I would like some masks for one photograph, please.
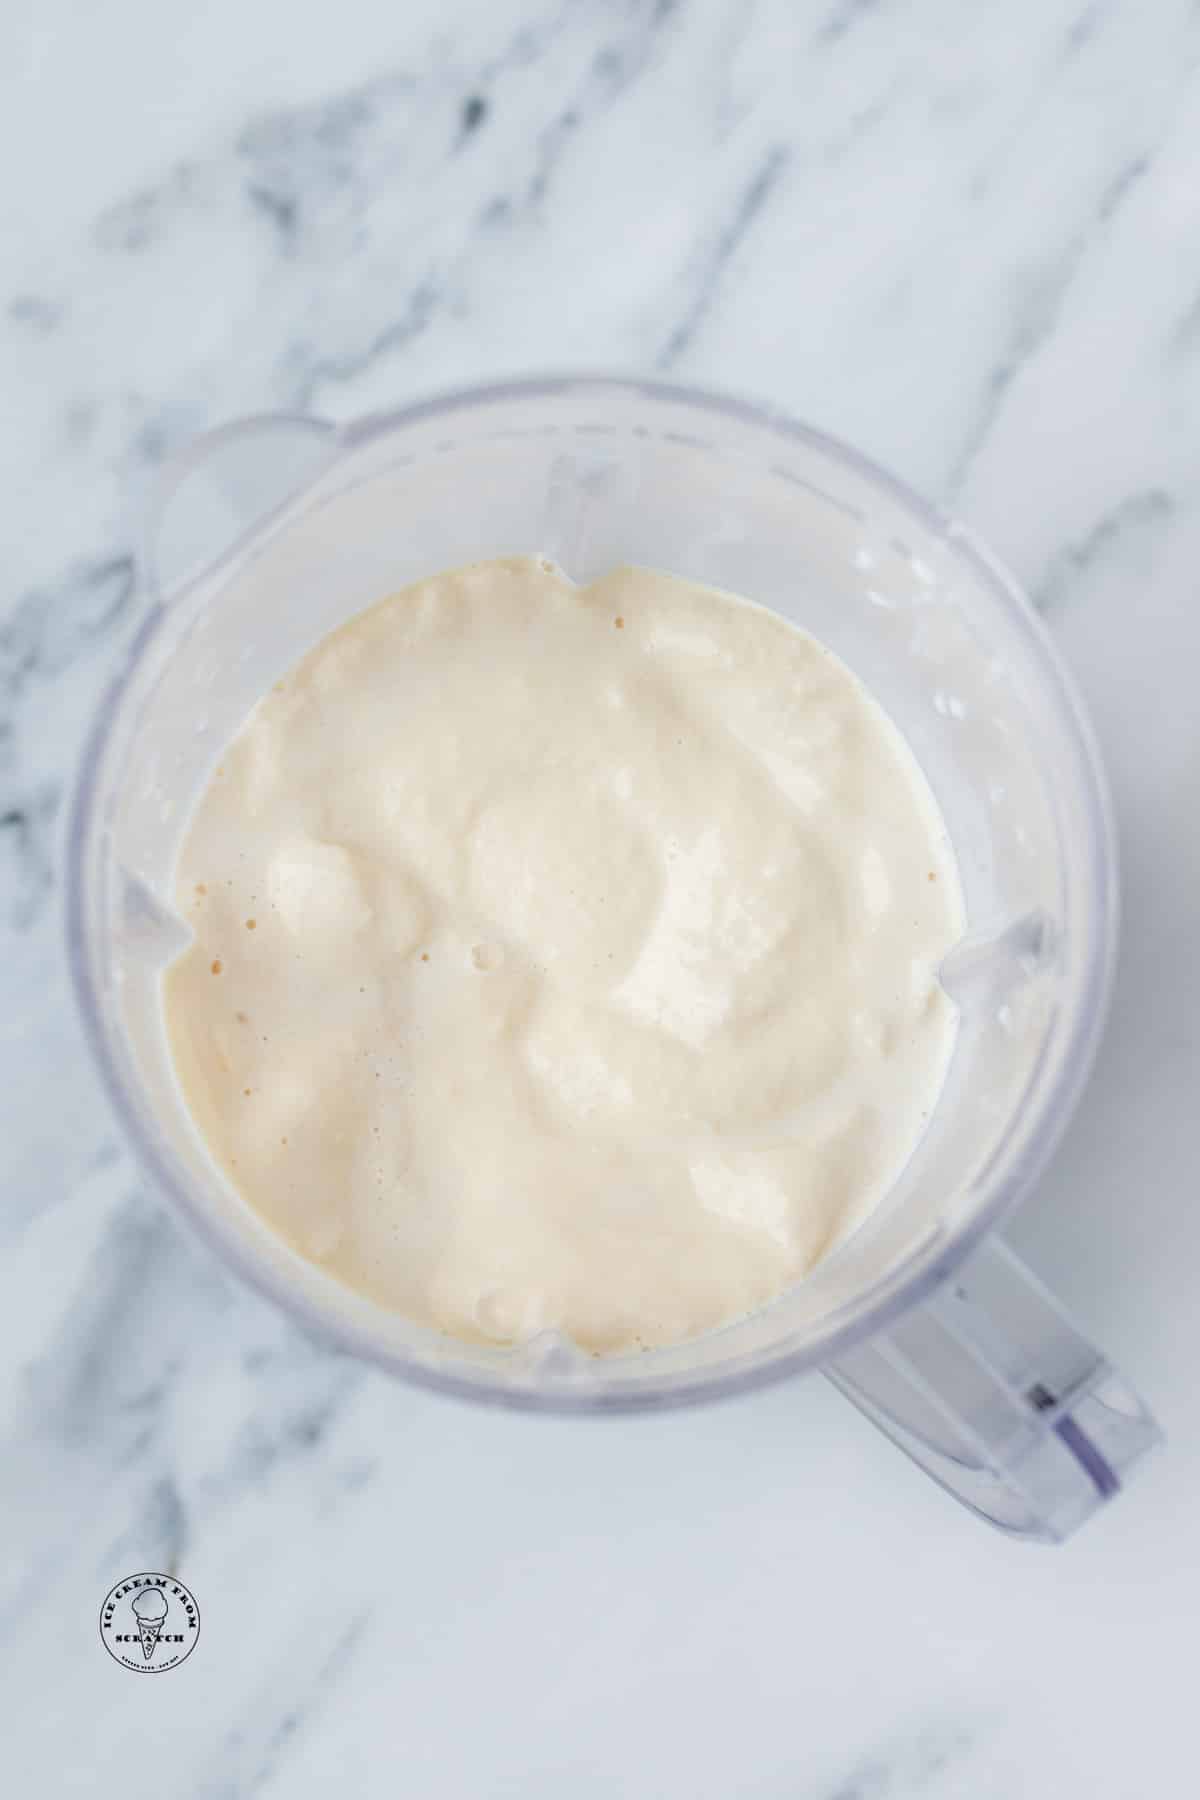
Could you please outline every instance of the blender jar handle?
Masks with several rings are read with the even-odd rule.
[[[139,562],[150,590],[161,598],[169,598],[187,582],[242,547],[335,460],[340,448],[339,429],[330,421],[303,414],[270,413],[246,417],[203,434],[167,462],[160,473],[145,516]]]
[[[855,1346],[825,1370],[837,1387],[936,1481],[976,1513],[1017,1537],[1060,1542],[1124,1486],[1129,1471],[1160,1439],[1160,1430],[1136,1394],[1076,1330],[1052,1296],[999,1239],[988,1240],[941,1288],[888,1329]]]

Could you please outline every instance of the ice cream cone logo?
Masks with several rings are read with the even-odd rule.
[[[152,1587],[141,1590],[133,1597],[132,1608],[137,1620],[137,1628],[144,1660],[150,1662],[161,1633],[168,1606],[167,1600],[161,1589]]]
[[[125,1668],[137,1673],[158,1674],[178,1666],[191,1654],[199,1634],[199,1611],[192,1593],[177,1577],[161,1573],[145,1572],[125,1577],[110,1590],[100,1611],[100,1635],[110,1655]]]

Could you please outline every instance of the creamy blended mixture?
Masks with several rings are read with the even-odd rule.
[[[956,1020],[934,971],[964,925],[959,877],[934,799],[905,742],[853,675],[813,639],[763,608],[658,572],[624,568],[582,589],[544,560],[514,557],[449,572],[398,593],[326,638],[260,704],[227,752],[191,822],[179,861],[177,899],[195,940],[165,977],[167,1027],[184,1095],[214,1157],[247,1201],[304,1256],[411,1319],[476,1342],[511,1343],[553,1326],[593,1352],[621,1352],[683,1340],[763,1305],[801,1277],[869,1213],[910,1156],[944,1081]]]

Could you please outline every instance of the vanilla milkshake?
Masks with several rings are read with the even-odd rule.
[[[803,1277],[875,1208],[912,1153],[944,1082],[956,1027],[936,969],[964,927],[959,876],[933,795],[903,739],[854,675],[810,636],[752,603],[651,570],[624,568],[581,588],[546,560],[516,556],[442,574],[396,594],[327,637],[262,701],[224,755],[188,827],[178,862],[176,900],[194,939],[163,981],[167,1025],[180,1086],[211,1155],[246,1201],[301,1254],[385,1306],[455,1337],[505,1346],[554,1327],[594,1353],[616,1354],[682,1341],[761,1307]]]

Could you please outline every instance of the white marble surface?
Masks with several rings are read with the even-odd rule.
[[[986,9],[948,0],[416,0],[299,7],[276,0],[212,0],[203,8],[17,0],[0,15],[0,307],[3,608],[0,630],[0,1150],[4,1203],[0,1616],[5,1772],[14,1792],[203,1798],[345,1794],[649,1800],[1109,1800],[1192,1791],[1195,1620],[1200,1604],[1200,1213],[1200,978],[1194,928],[1200,891],[1200,226],[1200,13],[1175,0],[1025,0]],[[252,409],[306,406],[340,417],[491,374],[565,365],[656,371],[765,397],[856,442],[981,528],[1037,595],[1094,708],[1119,804],[1128,910],[1115,1010],[1096,1076],[1053,1173],[1013,1235],[1157,1407],[1172,1441],[1121,1502],[1055,1553],[1010,1544],[960,1513],[816,1379],[701,1412],[626,1422],[551,1422],[489,1414],[397,1387],[307,1342],[183,1240],[123,1153],[80,1044],[60,961],[58,827],[85,720],[141,609],[130,549],[155,466],[198,429]],[[94,1621],[106,1587],[130,1569],[178,1566],[204,1611],[197,1653],[167,1681],[137,1682],[103,1655]]]

